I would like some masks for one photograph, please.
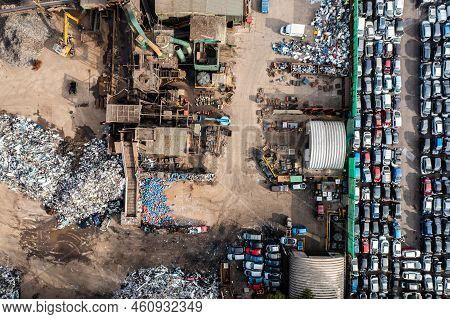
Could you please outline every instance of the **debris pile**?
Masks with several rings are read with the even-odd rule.
[[[59,182],[70,168],[70,163],[64,155],[59,154],[59,149],[63,140],[57,132],[52,130],[46,130],[39,125],[25,118],[11,116],[3,113],[0,117],[0,181],[6,183],[10,189],[21,192],[33,199],[45,202],[56,191]]]
[[[307,63],[323,65],[330,65],[347,69],[348,67],[350,40],[349,21],[350,23],[350,8],[348,4],[344,4],[342,0],[322,0],[320,8],[316,11],[315,16],[311,24],[314,28],[314,41],[312,44],[307,42],[303,39],[299,40],[285,40],[272,44],[273,51],[282,55],[290,56],[303,63]]]
[[[46,206],[58,212],[58,218],[61,228],[68,224],[72,224],[86,218],[95,213],[104,214],[108,207],[108,203],[116,200],[121,197],[124,186],[123,170],[120,159],[107,154],[107,146],[105,142],[101,140],[93,140],[86,144],[83,153],[78,163],[78,168],[67,178],[63,180],[56,194]]]
[[[29,12],[31,13],[17,14],[12,14],[4,17],[0,17],[0,59],[10,64],[17,66],[24,66],[35,60],[43,48],[45,42],[51,35],[51,31],[42,20],[40,16],[35,12]]]
[[[20,272],[17,270],[1,266],[0,267],[0,299],[19,299],[20,295]]]
[[[93,140],[85,145],[82,154],[79,158],[73,153],[63,151],[63,140],[56,130],[47,129],[25,118],[2,114],[0,118],[0,181],[6,183],[10,189],[21,192],[33,199],[41,201],[44,206],[57,214],[61,227],[78,222],[94,214],[102,215],[111,210],[110,202],[119,200],[122,196],[124,184],[123,171],[120,158],[108,156],[106,142],[99,140]]]
[[[126,277],[124,282],[119,290],[115,292],[113,298],[120,299],[215,299],[219,297],[218,279],[216,275],[195,273],[191,274],[184,273],[179,267],[171,270],[164,266],[160,266],[156,268],[142,268],[133,272]]]

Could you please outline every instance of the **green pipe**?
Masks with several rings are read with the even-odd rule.
[[[176,44],[180,45],[185,48],[188,55],[190,56],[192,53],[192,49],[189,42],[172,37],[170,37],[170,43]]]
[[[176,46],[175,49],[175,51],[181,63],[184,63],[186,60],[186,58],[181,47],[180,46]]]

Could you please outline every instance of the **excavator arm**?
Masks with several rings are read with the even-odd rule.
[[[64,17],[63,36],[63,41],[66,46],[69,44],[69,19],[73,20],[77,25],[79,23],[79,19],[66,12],[65,11]]]

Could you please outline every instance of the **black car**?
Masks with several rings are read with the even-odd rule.
[[[363,95],[362,98],[363,111],[366,112],[372,112],[372,106],[371,99],[370,95]]]
[[[445,118],[444,121],[444,128],[445,136],[450,137],[450,118]]]
[[[428,237],[424,237],[422,243],[422,252],[425,254],[432,254],[432,249],[431,238]]]
[[[398,17],[395,21],[395,30],[396,36],[400,36],[404,34],[404,26],[403,19],[399,18]]]
[[[432,106],[432,114],[433,116],[437,116],[441,114],[442,112],[442,108],[443,104],[441,99],[437,99],[433,101]]]
[[[401,188],[397,186],[393,186],[392,189],[393,196],[393,200],[400,201],[401,201],[402,197],[402,195]]]
[[[421,61],[424,62],[429,62],[431,58],[431,44],[427,42],[426,42],[422,44],[421,49]]]
[[[436,178],[432,180],[432,184],[433,192],[436,194],[441,194],[442,192],[442,182],[440,178]]]
[[[372,128],[372,124],[373,114],[371,113],[367,113],[365,114],[364,115],[364,127],[366,130],[370,130]]]
[[[401,56],[401,47],[400,43],[394,43],[393,46],[393,53],[394,57],[398,57]]]
[[[400,109],[401,98],[400,95],[393,95],[392,100],[392,105],[393,109],[398,110]]]
[[[383,196],[383,200],[389,201],[390,199],[391,201],[391,189],[390,184],[383,184],[382,189]]]
[[[363,75],[365,76],[369,76],[371,75],[373,70],[372,59],[368,58],[363,61]]]

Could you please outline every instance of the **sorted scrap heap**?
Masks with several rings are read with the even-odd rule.
[[[74,153],[63,153],[62,148],[63,140],[55,130],[46,129],[26,118],[2,114],[0,118],[0,181],[5,183],[12,190],[21,192],[33,199],[41,201],[44,206],[57,214],[61,227],[78,222],[93,214],[105,214],[110,208],[110,203],[121,198],[124,185],[123,171],[120,158],[108,156],[106,142],[99,140],[94,140],[84,145],[83,154],[79,159]]]
[[[0,299],[17,299],[21,296],[19,294],[20,292],[20,271],[6,267],[0,266]]]
[[[39,15],[35,12],[29,12],[31,13],[19,14],[14,14],[2,17],[0,17],[0,59],[10,64],[17,66],[23,66],[28,64],[36,58],[44,47],[45,41],[51,37],[51,31],[47,26]]]
[[[184,273],[179,267],[171,270],[164,266],[160,266],[155,268],[142,268],[135,271],[128,275],[118,291],[116,291],[113,297],[117,299],[158,299],[162,298],[167,299],[215,299],[219,297],[218,279],[216,275],[194,273],[190,274]]]
[[[315,16],[311,24],[314,28],[314,42],[311,44],[301,40],[280,41],[272,44],[273,49],[276,53],[293,57],[300,62],[323,65],[332,65],[339,68],[348,68],[350,37],[349,25],[350,17],[350,9],[348,4],[344,4],[342,0],[322,0],[320,8],[316,11]]]

